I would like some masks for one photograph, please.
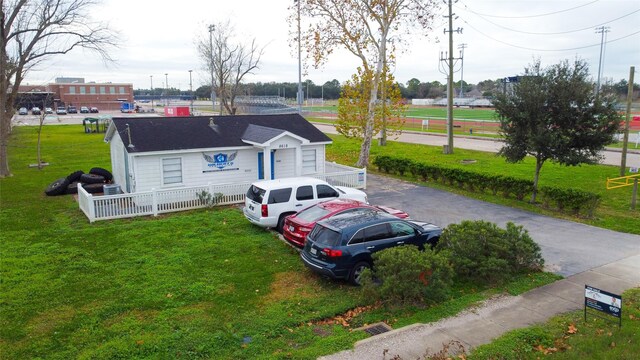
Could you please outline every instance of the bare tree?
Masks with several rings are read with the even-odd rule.
[[[5,177],[10,175],[7,151],[8,142],[11,131],[11,120],[15,112],[14,103],[18,94],[19,87],[27,73],[37,65],[56,55],[64,55],[76,48],[85,48],[96,52],[106,61],[113,61],[106,50],[116,45],[118,41],[117,34],[105,24],[90,21],[90,10],[100,1],[92,0],[3,0],[0,15],[1,24],[0,33],[0,110],[0,177]]]
[[[242,80],[248,74],[252,74],[254,70],[258,69],[259,63],[265,49],[257,45],[255,38],[248,44],[234,41],[235,33],[229,21],[209,27],[209,37],[197,40],[196,45],[205,69],[212,74],[212,88],[220,99],[220,115],[224,110],[227,114],[235,115],[237,109],[235,105],[235,98],[242,93]]]
[[[301,34],[305,48],[316,68],[324,64],[332,52],[337,48],[344,48],[361,60],[363,71],[373,73],[368,102],[368,115],[357,165],[363,167],[368,165],[371,142],[374,135],[374,122],[376,106],[384,67],[393,65],[394,54],[403,34],[416,33],[416,29],[421,29],[424,36],[431,27],[434,12],[440,5],[436,0],[296,0],[300,3],[293,7],[289,20],[290,24],[297,23],[298,10],[310,23],[308,29]],[[297,39],[298,35],[291,34]]]

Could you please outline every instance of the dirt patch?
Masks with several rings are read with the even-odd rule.
[[[31,337],[37,337],[47,335],[53,332],[54,329],[72,320],[76,315],[79,310],[71,306],[62,306],[42,312],[33,318],[27,323],[26,327]]]
[[[291,271],[293,272],[277,273],[275,279],[271,285],[271,290],[264,300],[266,302],[277,302],[285,300],[299,300],[313,297],[314,288],[316,289],[320,286],[317,281],[317,280],[302,273]]]
[[[109,328],[114,327],[126,322],[129,320],[133,320],[138,323],[151,323],[158,315],[159,311],[155,310],[143,310],[133,309],[116,315],[104,321],[104,327]]]
[[[210,317],[209,310],[213,307],[213,303],[209,302],[201,302],[181,307],[176,310],[177,314],[173,318],[181,323],[186,323],[204,319],[209,319]]]
[[[341,325],[345,327],[350,327],[350,321],[357,316],[365,312],[373,310],[378,308],[382,305],[378,303],[373,305],[358,307],[351,309],[342,314],[337,315],[330,318],[320,320],[313,323],[313,324],[318,325]]]

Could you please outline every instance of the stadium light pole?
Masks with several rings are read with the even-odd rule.
[[[189,81],[190,91],[190,100],[191,114],[193,117],[193,98],[192,81],[192,70],[188,70],[189,74],[190,82]]]
[[[166,106],[168,106],[169,105],[168,96],[169,95],[168,92],[169,87],[168,82],[168,73],[165,73],[165,86],[166,92],[165,90],[166,96]]]
[[[302,111],[302,97],[301,72],[301,36],[300,13],[300,0],[294,0],[297,4],[297,29],[298,51],[298,92],[297,97],[298,111],[301,115]]]

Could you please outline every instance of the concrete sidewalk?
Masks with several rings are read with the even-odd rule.
[[[640,286],[640,254],[636,254],[621,260],[570,276],[556,282],[530,291],[519,296],[506,296],[486,301],[479,307],[468,310],[454,317],[428,324],[415,324],[356,342],[354,349],[323,357],[320,359],[383,359],[383,352],[388,349],[387,360],[398,354],[403,359],[416,359],[428,352],[433,353],[440,351],[447,342],[458,341],[464,345],[466,351],[483,344],[491,342],[495,338],[510,330],[521,328],[545,321],[555,315],[584,308],[584,288],[585,284],[613,293],[620,294],[625,290]]]

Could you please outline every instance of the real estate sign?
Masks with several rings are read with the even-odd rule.
[[[585,319],[586,317],[586,309],[589,308],[602,312],[621,319],[622,298],[621,295],[614,294],[585,284]]]

